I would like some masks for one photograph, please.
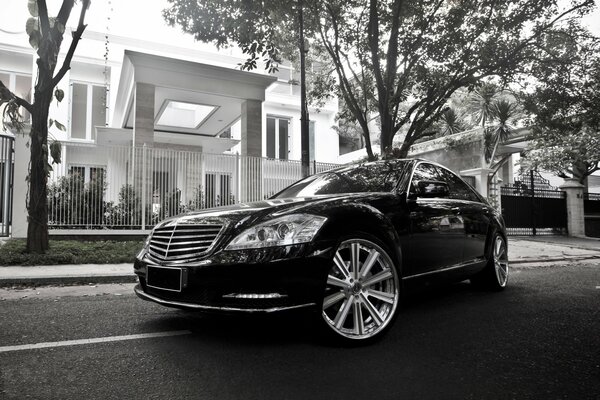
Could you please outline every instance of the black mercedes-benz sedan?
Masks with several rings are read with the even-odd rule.
[[[134,291],[140,298],[168,306],[214,312],[270,312],[308,307],[315,309],[325,332],[343,341],[358,343],[378,338],[393,324],[404,287],[436,281],[458,281],[470,278],[474,284],[494,290],[504,289],[508,279],[507,240],[503,218],[470,186],[450,170],[438,164],[422,160],[391,160],[347,166],[311,176],[293,184],[267,200],[211,209],[183,215],[163,221],[155,227],[136,259],[134,269],[140,280]]]

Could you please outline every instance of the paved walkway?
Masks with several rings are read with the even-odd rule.
[[[513,265],[524,264],[537,264],[547,262],[558,262],[575,261],[589,259],[597,259],[600,264],[600,239],[592,238],[575,238],[555,236],[539,236],[535,237],[509,237],[509,260]]]
[[[50,285],[84,283],[126,283],[135,282],[136,278],[133,272],[132,264],[87,264],[85,265],[70,265],[11,267],[0,267],[0,287],[19,285]],[[546,263],[558,263],[584,261],[597,262],[600,266],[600,239],[586,238],[571,238],[551,236],[541,236],[537,237],[509,237],[509,259],[512,266],[517,268],[531,266],[542,265]]]

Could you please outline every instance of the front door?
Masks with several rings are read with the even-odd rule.
[[[441,197],[425,198],[418,198],[416,188],[419,181],[440,181],[439,173],[434,165],[427,163],[419,163],[414,171],[408,196],[408,209],[410,221],[410,240],[407,269],[409,275],[417,275],[432,272],[460,264],[463,259],[463,251],[465,235],[465,227],[463,218],[460,214],[460,209],[457,205],[455,200]]]

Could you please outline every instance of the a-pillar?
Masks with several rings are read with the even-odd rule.
[[[141,205],[140,220],[134,224],[141,223],[143,229],[148,229],[151,218],[152,204],[153,145],[154,143],[155,91],[155,86],[150,84],[138,82],[135,85],[134,108],[134,117],[133,138],[134,156],[133,183],[136,194],[140,197]]]
[[[241,110],[241,154],[242,156],[240,165],[241,173],[240,189],[242,202],[262,200],[262,132],[262,100],[248,100],[242,101]]]
[[[585,237],[584,197],[583,195],[585,186],[579,183],[577,179],[567,179],[564,184],[560,186],[560,189],[566,192],[567,218],[567,223],[568,235],[574,237]]]

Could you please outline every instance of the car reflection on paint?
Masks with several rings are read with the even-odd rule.
[[[324,332],[341,341],[351,343],[365,343],[377,338],[390,328],[397,314],[403,287],[435,281],[455,281],[470,278],[474,284],[494,290],[503,290],[508,280],[507,242],[504,223],[499,213],[458,176],[443,166],[423,160],[393,160],[352,165],[314,175],[293,184],[268,200],[200,211],[165,220],[155,227],[136,259],[134,269],[140,280],[134,291],[139,297],[167,306],[204,311],[261,313],[303,308],[314,308]]]

